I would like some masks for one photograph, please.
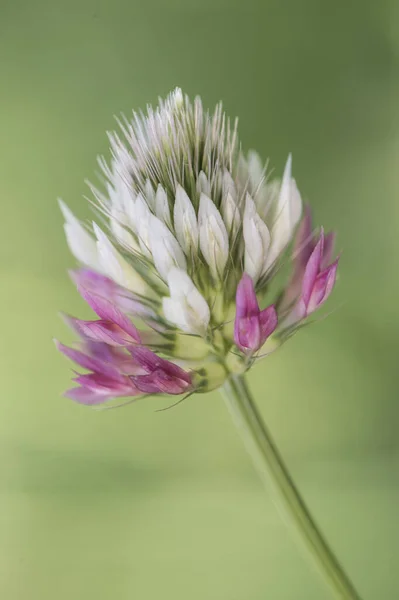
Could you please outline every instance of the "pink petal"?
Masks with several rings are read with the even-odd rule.
[[[175,395],[181,394],[185,392],[190,388],[190,384],[183,380],[170,375],[161,369],[157,369],[153,373],[146,375],[135,377],[134,380],[136,387],[142,392],[151,394],[156,393],[161,393]]]
[[[338,264],[338,258],[335,262],[317,276],[307,307],[307,314],[309,315],[321,306],[328,298],[335,284]]]
[[[83,387],[85,387],[100,394],[103,393],[116,397],[117,396],[133,396],[139,393],[138,389],[134,385],[130,378],[126,377],[118,381],[110,378],[102,374],[96,373],[77,375],[74,381]]]
[[[236,296],[236,316],[237,318],[253,316],[259,314],[259,307],[252,278],[247,273],[243,273],[242,277],[237,287]]]
[[[276,310],[274,306],[275,305],[271,305],[260,312],[259,318],[261,333],[261,345],[263,345],[268,338],[275,330],[277,326],[278,322],[278,318]]]
[[[277,314],[273,305],[262,311],[260,311],[253,282],[251,278],[248,274],[244,273],[238,285],[236,295],[236,314],[234,326],[234,341],[238,348],[245,353],[250,354],[256,352],[263,344],[277,326]]]
[[[331,262],[334,248],[335,240],[336,237],[335,232],[330,232],[325,236],[324,243],[323,256],[321,264],[321,269],[326,269]]]
[[[113,303],[106,299],[91,292],[84,290],[81,294],[94,311],[101,319],[114,323],[131,336],[135,341],[140,342],[140,336],[137,329],[126,315],[123,314]]]
[[[82,387],[76,387],[68,390],[64,393],[65,396],[81,404],[88,405],[95,405],[100,404],[105,402],[111,398],[108,394],[98,393],[88,388]]]
[[[320,270],[320,266],[323,254],[324,236],[323,230],[321,230],[320,236],[319,240],[314,249],[307,263],[302,283],[302,299],[306,306],[308,305],[317,276]]]
[[[129,347],[129,351],[132,356],[147,373],[152,373],[156,370],[163,370],[167,375],[181,379],[191,385],[191,375],[175,364],[167,360],[160,357],[150,350],[142,346],[138,346],[136,347]]]
[[[68,317],[68,321],[76,332],[83,338],[87,338],[96,342],[102,342],[114,346],[124,346],[128,344],[135,344],[136,340],[117,325],[108,321],[103,320],[93,321],[86,321]]]
[[[126,359],[128,355],[123,351],[102,342],[98,342],[86,339],[83,345],[85,352],[91,356],[101,361],[110,363],[117,368],[122,358]]]
[[[111,363],[111,366],[115,367],[121,375],[138,375],[146,373],[146,372],[133,357],[120,347],[110,346],[108,344],[86,340],[84,344],[85,351],[92,356],[106,362]]]
[[[128,314],[149,317],[155,317],[154,311],[143,304],[136,296],[107,277],[89,269],[84,268],[70,272],[70,276],[77,286],[80,294],[83,295],[85,291],[94,293],[108,300],[114,304],[122,311]]]
[[[304,215],[299,225],[295,240],[293,256],[296,268],[302,271],[305,269],[309,259],[315,247],[312,228],[312,216],[310,207],[307,205],[304,210]]]
[[[257,315],[252,317],[248,317],[236,318],[234,329],[234,340],[238,348],[245,353],[252,353],[257,351],[261,345],[261,331],[259,318]]]
[[[98,373],[106,375],[111,378],[120,379],[121,377],[118,370],[111,366],[110,364],[96,358],[89,356],[78,350],[68,347],[57,341],[56,344],[57,349],[70,359],[85,369]]]

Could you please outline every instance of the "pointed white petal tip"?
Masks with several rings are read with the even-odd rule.
[[[74,223],[78,220],[73,213],[66,203],[60,198],[58,198],[58,203],[63,216],[66,222],[70,223],[70,224]]]
[[[291,178],[292,174],[292,155],[293,154],[289,153],[287,159],[284,169],[283,178],[283,182],[286,181],[288,182]]]

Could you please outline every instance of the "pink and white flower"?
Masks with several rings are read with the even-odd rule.
[[[149,107],[146,115],[134,113],[132,119],[121,118],[120,133],[110,134],[111,160],[109,165],[102,157],[99,162],[106,179],[104,192],[90,186],[106,224],[102,227],[82,224],[62,201],[61,206],[68,245],[80,266],[70,274],[80,293],[96,315],[92,320],[64,317],[81,339],[79,350],[57,345],[61,351],[88,372],[75,377],[77,387],[67,392],[68,397],[85,404],[98,404],[117,397],[138,397],[150,394],[183,394],[195,391],[206,391],[222,384],[229,373],[246,371],[259,356],[262,348],[270,339],[275,347],[280,344],[288,327],[295,328],[326,301],[334,287],[338,261],[331,262],[333,234],[313,236],[310,210],[306,208],[301,221],[302,200],[292,173],[292,159],[289,154],[281,180],[269,181],[261,160],[255,152],[244,155],[240,150],[236,125],[232,126],[219,103],[212,115],[204,111],[200,97],[192,101],[176,89],[154,109]],[[292,276],[286,284],[276,276],[293,245]],[[258,307],[266,295],[270,300],[266,309]]]

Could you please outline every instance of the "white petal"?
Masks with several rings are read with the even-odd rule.
[[[227,192],[227,195],[223,197],[221,204],[221,213],[228,232],[232,237],[234,239],[239,228],[241,223],[241,218],[239,208],[233,198],[230,192]]]
[[[126,221],[128,225],[137,236],[138,230],[137,216],[136,209],[136,196],[132,195],[128,197],[126,192],[123,204],[124,206],[124,210],[126,214]]]
[[[197,187],[197,191],[199,195],[202,193],[207,194],[205,195],[210,196],[211,192],[211,188],[210,183],[207,177],[203,171],[201,171],[198,176],[196,187]]]
[[[236,201],[237,197],[236,185],[230,173],[227,169],[225,169],[223,174],[222,187],[222,191],[223,197],[227,196],[227,194],[230,194],[234,201]]]
[[[186,261],[185,256],[177,240],[163,222],[155,216],[151,216],[150,220],[149,237],[154,264],[161,277],[166,281],[171,267],[179,267],[184,270],[186,269]]]
[[[118,169],[117,165],[115,165],[112,180],[112,184],[107,185],[109,199],[112,207],[110,209],[111,215],[115,215],[119,224],[125,226],[137,234],[135,207],[136,196],[131,186],[128,182],[128,175],[126,174],[122,175]]]
[[[251,187],[254,193],[256,192],[265,175],[265,168],[258,153],[252,150],[248,152],[248,170]]]
[[[182,92],[181,88],[177,87],[176,87],[172,93],[170,94],[171,100],[172,105],[177,109],[182,107],[184,102],[183,92]]]
[[[276,224],[279,224],[280,233],[284,233],[286,238],[286,243],[288,242],[292,234],[293,230],[296,226],[300,218],[302,210],[302,203],[300,195],[295,182],[291,176],[292,157],[289,154],[284,172],[279,197],[277,202],[276,219]]]
[[[97,240],[97,248],[101,271],[120,285],[140,295],[146,295],[148,292],[148,287],[140,276],[127,262],[114,247],[103,231],[93,222],[93,227]]]
[[[127,217],[125,212],[116,206],[111,206],[110,211],[110,226],[111,230],[115,237],[121,245],[132,251],[136,253],[140,251],[140,247],[133,235],[129,232],[128,221]]]
[[[295,182],[291,177],[291,169],[292,159],[290,154],[285,167],[279,195],[277,201],[273,225],[271,232],[272,239],[269,256],[265,267],[266,271],[272,265],[290,241],[301,216],[302,208],[302,202],[301,197]]]
[[[243,223],[243,233],[245,245],[245,271],[251,276],[255,284],[262,273],[263,267],[266,261],[270,243],[270,234],[266,225],[259,216],[252,198],[247,193]]]
[[[200,198],[200,202],[198,215],[199,227],[200,245],[201,251],[210,269],[211,273],[215,279],[222,278],[224,269],[228,259],[229,249],[229,244],[227,231],[222,218],[218,210],[212,200],[203,193]]]
[[[135,206],[135,215],[138,239],[142,253],[148,258],[151,258],[151,254],[149,236],[149,226],[151,215],[152,214],[148,207],[148,206],[141,194],[139,194],[136,199]]]
[[[61,200],[59,200],[59,205],[65,219],[64,229],[70,250],[77,260],[89,267],[95,270],[99,270],[99,263],[97,251],[96,242],[83,226],[80,221],[76,218],[66,204]]]
[[[179,185],[177,186],[174,210],[174,226],[177,239],[186,255],[190,255],[192,252],[196,252],[198,247],[198,227],[196,214],[192,202],[183,188]]]
[[[173,299],[170,297],[164,297],[162,303],[163,301],[163,310],[165,318],[173,325],[182,331],[188,333],[197,333],[191,330],[191,326],[189,322],[186,318],[183,302],[185,301]]]
[[[163,307],[165,318],[185,332],[204,336],[208,327],[210,319],[210,311],[207,302],[199,292],[186,272],[177,268],[172,268],[169,273],[168,278],[168,282],[170,293],[170,298],[163,298]]]
[[[247,187],[249,178],[248,165],[247,160],[241,152],[238,158],[236,169],[236,179],[238,182],[240,190]]]
[[[273,214],[277,201],[280,191],[281,186],[281,182],[275,179],[263,185],[257,194],[256,203],[258,213],[268,225],[273,225]]]
[[[170,228],[172,227],[171,220],[170,209],[168,200],[167,195],[165,191],[161,185],[158,185],[158,187],[155,198],[155,213],[158,218],[162,221]]]
[[[155,195],[153,187],[150,181],[147,178],[145,185],[144,191],[145,195],[145,199],[147,203],[147,205],[152,209],[156,208],[155,207]]]

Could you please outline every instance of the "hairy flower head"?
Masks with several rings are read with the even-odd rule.
[[[67,321],[81,338],[79,351],[59,345],[61,351],[90,373],[76,377],[77,386],[67,394],[81,403],[96,404],[117,397],[133,397],[157,393],[179,394],[196,391],[205,391],[221,385],[230,372],[243,372],[266,353],[277,347],[313,312],[326,300],[334,286],[337,262],[330,264],[333,237],[313,233],[309,208],[302,219],[302,200],[291,172],[291,159],[289,155],[281,180],[269,181],[263,163],[254,151],[246,156],[241,152],[237,135],[237,123],[231,124],[219,103],[212,114],[204,111],[200,97],[193,102],[177,88],[154,109],[118,120],[119,132],[109,134],[112,160],[98,159],[106,181],[102,190],[90,185],[103,224],[83,225],[62,202],[68,245],[81,267],[71,275],[81,294],[100,319],[92,321],[82,321],[68,317]],[[280,270],[287,265],[292,265],[288,283],[281,282]]]

